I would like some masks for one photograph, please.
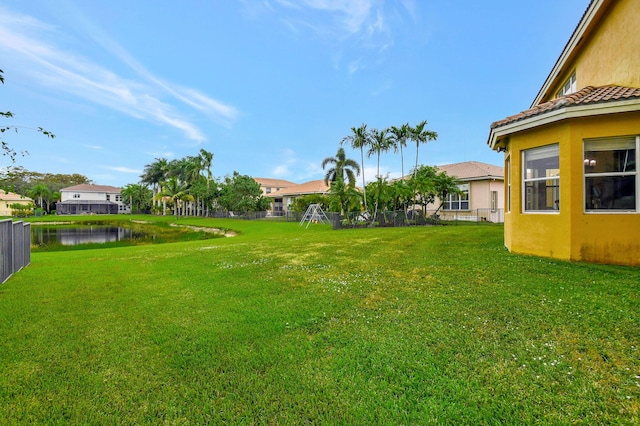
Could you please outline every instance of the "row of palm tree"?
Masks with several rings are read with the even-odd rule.
[[[342,139],[341,145],[347,144],[353,149],[360,150],[361,158],[360,166],[355,160],[347,158],[343,148],[339,148],[335,157],[326,157],[321,164],[324,170],[328,164],[332,166],[326,172],[324,181],[328,186],[331,181],[333,192],[344,193],[347,189],[345,183],[345,176],[349,187],[355,187],[355,178],[362,170],[362,198],[365,211],[369,211],[368,205],[367,188],[364,173],[364,164],[365,150],[368,159],[375,154],[377,158],[376,180],[381,188],[383,179],[380,173],[380,164],[381,154],[392,150],[396,153],[400,152],[402,169],[402,178],[405,179],[404,166],[404,148],[409,140],[416,143],[416,159],[413,171],[414,180],[419,169],[419,149],[420,145],[437,139],[437,133],[426,128],[428,121],[424,120],[413,127],[406,123],[399,126],[392,126],[383,130],[375,129],[368,130],[367,125],[363,123],[360,127],[351,127],[351,134]],[[379,207],[379,197],[374,197],[374,217]]]
[[[145,166],[140,183],[151,187],[153,204],[154,209],[159,210],[162,205],[162,214],[166,214],[167,203],[172,206],[175,216],[189,214],[199,216],[208,215],[211,201],[214,197],[215,184],[211,170],[214,154],[201,148],[199,154],[169,161],[163,158],[156,158],[154,162]],[[128,195],[132,198],[140,189],[132,186],[125,187],[125,197]]]

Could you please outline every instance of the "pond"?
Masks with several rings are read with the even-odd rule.
[[[125,246],[132,245],[167,243],[181,241],[188,241],[215,238],[223,236],[217,233],[208,232],[194,227],[152,223],[137,223],[125,221],[98,221],[90,223],[38,224],[32,223],[31,230],[31,246],[33,251],[48,251],[103,247]]]
[[[110,242],[126,241],[145,237],[145,233],[140,231],[134,231],[133,229],[119,226],[91,225],[87,226],[76,226],[72,227],[66,226],[62,227],[58,226],[31,226],[31,240],[32,246],[48,246],[58,244],[65,246],[69,246],[92,243],[97,244],[102,244]]]

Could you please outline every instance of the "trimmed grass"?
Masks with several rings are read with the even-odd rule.
[[[185,224],[238,230],[237,237],[157,245],[32,254],[32,264],[0,287],[0,418],[7,424],[40,423],[105,424],[303,424],[463,424],[536,423],[631,424],[640,422],[640,269],[566,262],[509,254],[503,247],[501,225],[480,225],[332,231],[328,225],[301,227],[296,223],[226,220],[180,219]]]

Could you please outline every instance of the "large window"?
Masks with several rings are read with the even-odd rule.
[[[462,184],[458,186],[461,193],[457,194],[448,194],[443,207],[444,210],[469,210],[469,184]]]
[[[523,163],[524,211],[531,212],[557,211],[560,207],[560,184],[559,161],[559,148],[558,144],[551,145],[523,151]]]
[[[637,167],[639,151],[638,146],[640,137],[632,137],[628,138],[621,138],[590,140],[584,142],[585,207],[585,211],[638,211],[638,174]]]

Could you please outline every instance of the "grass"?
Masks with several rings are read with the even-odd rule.
[[[32,264],[0,287],[0,422],[54,424],[221,424],[532,424],[637,424],[640,420],[640,269],[566,262],[510,254],[502,246],[502,226],[480,225],[332,231],[328,225],[300,227],[295,223],[192,219],[180,219],[180,223],[237,230],[237,237],[156,245],[32,254]]]

